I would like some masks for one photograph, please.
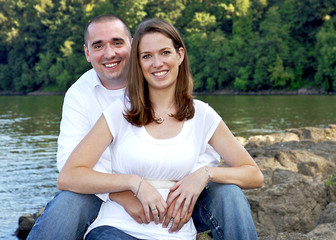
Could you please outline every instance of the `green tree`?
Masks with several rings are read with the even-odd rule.
[[[276,88],[281,88],[288,87],[294,79],[293,69],[291,69],[290,58],[289,37],[288,26],[283,23],[277,7],[274,6],[269,8],[265,15],[264,19],[260,24],[259,32],[260,36],[256,40],[254,44],[256,46],[254,55],[256,60],[255,72],[253,77],[257,89],[266,89],[271,87]]]
[[[325,22],[325,23],[318,33],[317,35],[316,52],[318,66],[317,67],[317,73],[315,78],[316,84],[322,86],[322,88],[328,91],[332,91],[336,89],[336,16]]]
[[[177,27],[177,20],[182,17],[182,13],[185,8],[184,1],[182,0],[170,1],[172,0],[163,0],[159,1],[155,0],[149,0],[146,6],[147,16],[150,18],[157,18],[165,20],[173,24]]]
[[[138,25],[147,15],[145,8],[149,1],[150,0],[122,0],[124,1],[120,1],[116,15],[121,16],[123,20],[127,23],[132,32],[135,31],[135,30]]]

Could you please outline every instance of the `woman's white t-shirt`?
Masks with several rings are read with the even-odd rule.
[[[207,163],[198,161],[200,154],[204,152],[221,119],[221,117],[207,104],[198,100],[194,100],[195,111],[195,115],[192,119],[185,121],[180,133],[175,137],[167,139],[157,139],[153,137],[146,131],[145,127],[137,127],[126,121],[122,114],[125,105],[119,100],[115,100],[103,113],[107,122],[114,139],[110,146],[112,157],[111,164],[114,172],[129,174],[135,174],[148,179],[175,180],[180,180],[200,167],[208,164]],[[123,207],[116,202],[112,201],[103,202],[97,218],[89,228],[87,233],[95,227],[106,225],[115,227],[139,239],[177,239],[190,240],[196,238],[196,231],[192,219],[182,227],[180,231],[172,234],[168,232],[170,225],[164,229],[161,224],[156,225],[154,222],[147,224],[139,224],[125,211]],[[166,201],[170,189],[157,189]]]

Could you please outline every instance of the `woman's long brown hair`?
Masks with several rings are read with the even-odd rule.
[[[175,103],[177,107],[177,113],[171,116],[180,121],[187,120],[193,118],[195,112],[192,93],[193,87],[193,82],[190,69],[189,61],[185,45],[176,28],[164,20],[156,19],[151,19],[140,23],[134,35],[132,44],[129,68],[127,72],[127,79],[126,96],[130,104],[124,114],[124,118],[132,124],[138,126],[143,126],[152,122],[155,120],[153,108],[149,96],[148,84],[143,75],[139,61],[139,54],[138,47],[142,37],[146,34],[156,32],[160,33],[171,39],[177,52],[182,47],[185,52],[184,59],[180,65],[178,73],[175,94]]]

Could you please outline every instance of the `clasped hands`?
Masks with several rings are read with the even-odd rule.
[[[129,191],[109,194],[110,199],[117,202],[122,205],[128,214],[139,224],[146,223],[153,221],[157,224],[162,223],[162,226],[166,228],[172,220],[172,223],[169,230],[170,233],[177,232],[190,220],[195,204],[200,194],[203,190],[207,183],[207,177],[203,178],[199,178],[196,173],[196,172],[187,176],[172,187],[168,196],[167,201],[164,201],[159,192],[146,181],[143,182],[137,197],[133,197],[133,192]]]

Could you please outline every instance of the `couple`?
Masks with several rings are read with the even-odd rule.
[[[80,239],[86,231],[86,239],[195,239],[197,231],[211,230],[215,239],[257,239],[256,233],[248,203],[240,188],[260,187],[263,183],[263,176],[256,164],[246,151],[237,141],[216,112],[206,104],[192,98],[192,80],[185,45],[174,27],[163,20],[146,20],[139,25],[132,41],[129,29],[120,19],[110,15],[103,15],[91,20],[85,32],[85,56],[94,68],[82,76],[67,92],[64,102],[58,153],[58,167],[60,171],[58,185],[61,190],[47,206],[43,214],[37,221],[27,239]],[[208,143],[216,150],[230,167],[216,167],[218,160]]]

